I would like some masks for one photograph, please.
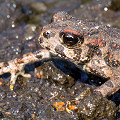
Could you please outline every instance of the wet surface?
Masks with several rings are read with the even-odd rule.
[[[87,75],[87,74],[80,71],[69,63],[61,61],[54,61],[56,67],[51,63],[45,63],[40,67],[35,69],[35,65],[37,67],[42,63],[37,63],[30,65],[26,66],[26,71],[33,75],[31,79],[26,79],[22,77],[19,77],[15,86],[14,91],[10,91],[9,86],[9,74],[4,74],[0,80],[0,119],[8,120],[9,119],[45,119],[43,120],[60,119],[58,120],[65,119],[67,120],[72,119],[88,119],[89,114],[73,112],[68,114],[65,110],[61,111],[57,111],[52,105],[56,102],[64,102],[66,105],[66,101],[69,101],[73,99],[80,93],[88,87],[95,88],[94,84],[95,85],[99,85],[104,82],[100,80],[102,79],[91,75]],[[21,56],[25,53],[32,52],[37,50],[41,48],[37,40],[39,34],[42,27],[47,24],[51,22],[52,15],[58,11],[66,11],[72,15],[81,19],[86,19],[109,25],[110,26],[120,28],[120,7],[119,0],[113,0],[111,3],[111,0],[80,0],[82,1],[77,0],[71,1],[73,0],[66,1],[68,0],[48,0],[44,1],[34,0],[19,0],[13,1],[5,0],[1,0],[0,3],[0,62],[7,61]],[[94,109],[97,105],[101,106],[98,112],[102,109],[104,109],[104,104],[109,103],[108,108],[105,113],[109,113],[112,115],[108,118],[104,113],[103,118],[112,119],[115,115],[116,108],[114,107],[115,103],[118,107],[119,106],[120,100],[120,95],[119,90],[117,93],[109,97],[109,102],[107,99],[103,100],[101,98],[97,98],[98,104],[95,104]],[[77,109],[82,112],[82,108],[88,109],[85,105],[88,101],[92,101],[91,103],[93,106],[97,99],[93,99],[95,97],[87,98],[87,97],[83,100],[81,100],[84,104]],[[116,119],[120,119],[120,107],[116,115],[118,115]],[[62,72],[55,68],[57,67],[62,68]],[[85,82],[93,85],[83,84]],[[114,101],[116,103],[111,102],[110,100]],[[93,108],[92,115],[93,115],[94,110]],[[69,65],[72,69],[68,68]],[[52,72],[54,75],[53,77]],[[63,74],[66,73],[67,75]],[[83,83],[79,82],[82,81]]]

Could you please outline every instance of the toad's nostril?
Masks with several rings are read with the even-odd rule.
[[[43,33],[43,36],[48,39],[49,37],[50,39],[50,31],[47,31]]]
[[[44,42],[42,37],[41,36],[39,42],[42,43]]]

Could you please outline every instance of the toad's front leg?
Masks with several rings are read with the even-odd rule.
[[[11,73],[10,85],[10,89],[13,90],[14,85],[16,81],[18,75],[22,75],[24,77],[29,77],[30,79],[31,75],[30,74],[26,74],[24,70],[24,68],[26,64],[35,62],[48,58],[50,58],[50,54],[48,50],[44,49],[37,51],[33,53],[29,53],[22,56],[24,57],[18,58],[20,59],[17,58],[8,62],[9,63],[3,63],[5,62],[0,63],[0,75],[4,74],[5,73]]]
[[[117,71],[117,67],[116,69],[107,65],[106,64],[104,60],[99,58],[100,59],[93,59],[86,65],[86,69],[92,73],[96,75],[100,76],[104,78],[109,78],[109,80],[107,81],[99,87],[94,90],[94,92],[98,95],[100,95],[104,97],[111,96],[109,95],[113,94],[120,89],[120,75],[118,69]]]
[[[118,76],[116,76],[107,81],[106,82],[96,89],[93,91],[98,95],[102,95],[103,97],[110,96],[112,94],[113,94],[120,89],[120,77]]]

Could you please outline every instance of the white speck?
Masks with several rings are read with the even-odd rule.
[[[91,109],[92,105],[92,104],[88,103],[88,105]]]
[[[87,69],[86,68],[86,65],[83,65],[83,70]]]
[[[16,8],[16,4],[13,4],[13,7]]]
[[[20,49],[17,48],[16,50],[18,51]]]
[[[98,27],[100,26],[95,26],[96,29],[100,28]]]
[[[104,11],[108,11],[108,8],[106,7],[105,6]]]
[[[7,15],[7,18],[10,18],[10,15]]]
[[[16,113],[20,112],[18,111],[20,110],[16,110]]]
[[[51,68],[53,67],[49,67],[49,70],[53,69]]]
[[[20,38],[18,37],[20,36],[16,35],[16,39]]]
[[[13,97],[16,97],[16,94],[14,94]]]
[[[29,36],[29,39],[32,39],[32,36]]]
[[[13,29],[15,26],[15,24],[12,24]]]
[[[28,36],[30,37],[26,37],[26,40],[30,40],[34,37],[32,36]]]
[[[81,24],[81,22],[80,20],[77,24],[79,24],[77,25]]]
[[[82,29],[87,29],[85,27]]]
[[[85,110],[85,108],[82,109]]]
[[[109,27],[111,27],[111,25],[109,24],[106,25]]]
[[[18,52],[16,52],[16,55],[18,55]]]
[[[60,88],[58,89],[62,90],[62,88]]]
[[[33,32],[34,31],[36,30],[36,26],[33,26],[31,27]]]
[[[58,74],[58,79],[62,78],[62,75],[60,74]]]

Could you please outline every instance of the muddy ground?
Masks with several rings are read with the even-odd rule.
[[[92,119],[99,120],[97,119],[111,120],[115,119],[116,120],[120,120],[120,110],[119,106],[120,100],[120,91],[111,96],[107,99],[103,99],[99,97],[97,99],[93,96],[88,94],[82,101],[81,99],[78,109],[74,110],[69,113],[65,110],[65,106],[68,101],[73,100],[76,96],[89,88],[88,93],[92,94],[91,93],[94,88],[99,85],[106,81],[105,80],[92,75],[82,72],[73,64],[68,61],[57,59],[58,60],[46,61],[42,61],[32,64],[26,66],[25,68],[26,72],[32,75],[32,79],[27,79],[19,76],[13,91],[10,90],[9,87],[10,74],[8,73],[0,77],[0,119],[3,120],[67,120],[85,120]],[[43,26],[51,22],[52,15],[58,11],[66,11],[70,14],[81,19],[86,19],[107,25],[113,27],[120,28],[120,1],[118,0],[69,0],[19,0],[1,0],[0,3],[0,62],[5,62],[12,59],[17,58],[28,52],[33,52],[41,48],[37,40],[39,34]],[[89,102],[93,105],[92,110],[87,106]],[[43,76],[37,76],[41,71],[43,72]],[[101,113],[102,109],[105,112]],[[105,109],[106,104],[108,104]]]

